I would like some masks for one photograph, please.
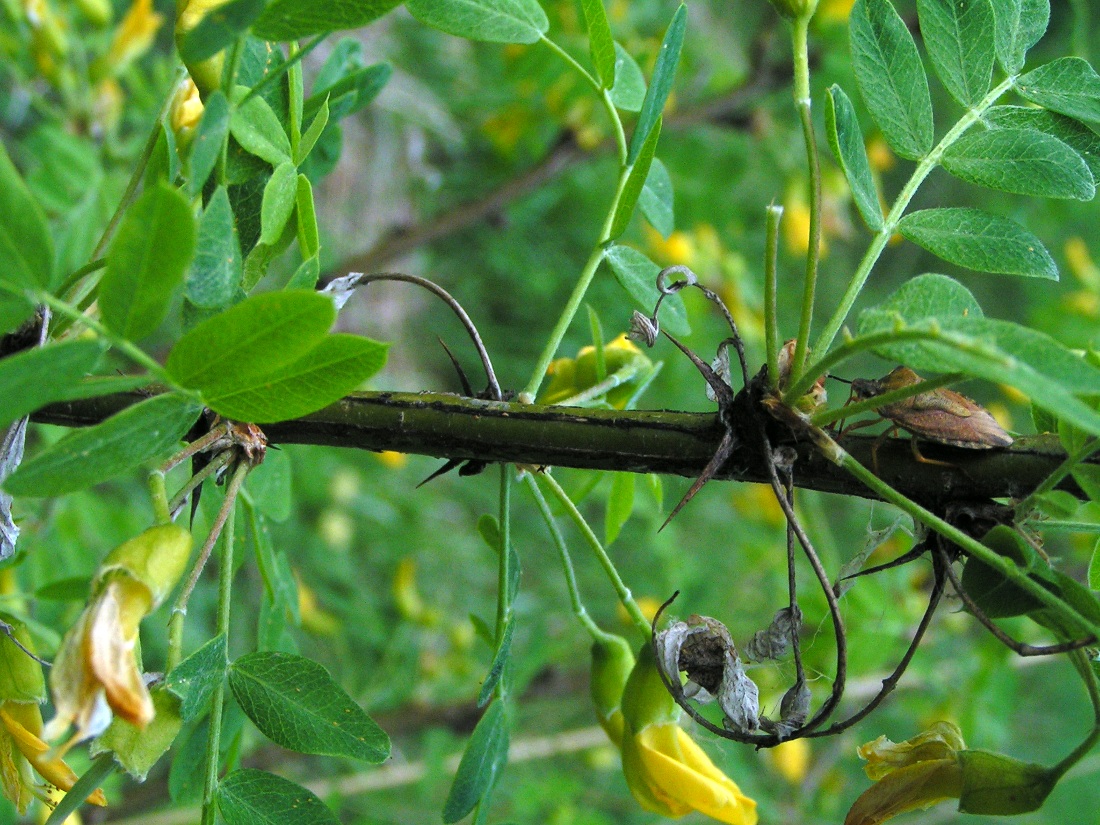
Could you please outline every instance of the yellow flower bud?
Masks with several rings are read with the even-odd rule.
[[[624,689],[635,662],[634,654],[628,642],[620,636],[609,635],[594,642],[591,649],[592,661],[590,688],[599,723],[615,746],[621,745],[624,725],[621,703]]]

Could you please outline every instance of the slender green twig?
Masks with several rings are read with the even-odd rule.
[[[794,98],[802,129],[810,178],[809,185],[809,232],[805,275],[799,327],[791,369],[791,376],[799,376],[803,369],[809,348],[809,339],[812,320],[820,254],[821,232],[821,172],[811,110],[809,81],[808,40],[807,36],[810,16],[806,15],[792,20],[792,39],[794,63]]]
[[[918,163],[913,173],[900,192],[884,222],[883,226],[874,237],[850,282],[834,313],[819,336],[813,350],[813,357],[822,358],[834,340],[855,303],[871,271],[896,228],[910,202],[925,179],[940,163],[946,150],[958,140],[967,130],[981,119],[989,108],[1007,91],[1013,87],[1016,77],[1011,75],[995,87],[974,107],[968,110],[964,115],[944,136],[936,147]],[[793,373],[795,378],[802,378],[802,373]]]
[[[951,373],[931,379],[923,380],[915,384],[904,387],[834,409],[822,412],[811,417],[811,421],[817,426],[824,427],[838,420],[873,411],[890,404],[928,392],[938,388],[964,380],[965,376],[959,373]]]
[[[1071,454],[1039,485],[1017,505],[1016,512],[1018,521],[1024,520],[1036,506],[1040,497],[1050,492],[1079,464],[1100,450],[1100,438],[1092,438],[1087,441]]]
[[[234,471],[226,492],[227,512],[222,533],[222,552],[220,562],[218,600],[216,623],[216,635],[224,635],[228,643],[232,584],[234,571],[235,505],[237,495],[250,468],[249,462],[241,461]],[[205,758],[205,777],[202,810],[202,825],[214,825],[216,816],[215,796],[217,788],[220,763],[220,736],[225,697],[225,680],[219,680],[212,696],[207,746]]]
[[[609,640],[613,635],[601,629],[589,614],[582,601],[571,556],[566,543],[549,506],[532,473],[528,472],[524,476],[525,483],[536,503],[558,551],[562,564],[564,576],[574,615],[595,641]]]
[[[1072,606],[1034,579],[1012,562],[897,491],[857,461],[822,430],[815,427],[811,431],[811,436],[827,458],[848,471],[881,497],[957,545],[967,554],[991,567],[1015,585],[1056,613],[1100,638],[1100,624],[1087,618]]]
[[[602,544],[566,492],[550,474],[544,473],[539,476],[540,483],[547,487],[564,508],[589,545],[604,570],[631,620],[645,639],[650,637],[652,630],[650,621],[646,618],[624,582]]]
[[[496,641],[498,646],[503,639],[509,624],[513,619],[513,593],[511,581],[514,574],[511,568],[511,537],[510,533],[512,465],[500,463],[499,516],[499,541],[497,609],[495,628]],[[494,690],[494,695],[498,701],[506,698],[508,689],[506,672],[502,672]]]
[[[1088,753],[1092,750],[1100,739],[1100,685],[1094,665],[1093,658],[1082,650],[1075,650],[1069,654],[1074,665],[1085,684],[1094,713],[1094,721],[1093,726],[1087,737],[1068,755],[1050,770],[1057,778],[1062,776]]]
[[[114,333],[102,324],[78,310],[66,302],[46,292],[34,293],[33,302],[47,305],[58,314],[62,315],[94,332],[135,363],[145,368],[159,380],[174,387],[174,382],[165,369],[149,355],[127,339]]]
[[[178,84],[183,78],[183,68],[178,68],[174,74],[174,80],[151,129],[141,153],[137,159],[126,188],[118,205],[90,256],[90,260],[94,261],[101,258],[126,210],[135,198],[161,133],[162,123],[169,114]]]
[[[766,217],[764,303],[765,337],[769,384],[775,390],[778,386],[779,377],[778,358],[779,345],[778,338],[777,281],[777,260],[779,227],[784,207],[772,203],[766,210]]]

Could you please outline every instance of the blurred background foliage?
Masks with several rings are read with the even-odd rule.
[[[505,387],[522,385],[592,246],[615,179],[608,123],[587,88],[545,47],[473,43],[428,30],[400,9],[363,30],[324,41],[305,61],[307,84],[335,49],[370,64],[388,60],[394,72],[374,102],[329,128],[326,160],[312,162],[325,274],[391,269],[426,275],[456,295],[479,325]],[[440,464],[431,458],[291,446],[273,453],[247,484],[273,546],[298,583],[297,612],[269,621],[247,529],[239,533],[234,644],[255,640],[258,621],[289,622],[283,643],[321,662],[394,738],[394,759],[377,769],[292,755],[243,726],[228,741],[244,760],[310,784],[349,823],[437,822],[462,742],[478,717],[475,696],[491,655],[470,616],[492,619],[497,561],[476,531],[477,517],[496,508],[495,473],[415,485]],[[675,188],[675,230],[666,238],[637,216],[625,239],[662,264],[687,263],[730,304],[756,364],[763,359],[761,309],[764,206],[773,200],[786,206],[780,262],[781,335],[793,335],[808,217],[801,137],[790,101],[788,37],[765,0],[692,0],[682,61],[658,151]],[[151,125],[173,85],[172,4],[102,0],[5,0],[0,5],[0,133],[51,219],[65,270],[84,264],[116,205]],[[760,803],[761,822],[838,823],[865,782],[854,747],[882,733],[901,741],[940,717],[958,720],[970,744],[1050,763],[1072,748],[1074,724],[1088,710],[1065,661],[1017,660],[951,604],[940,615],[899,690],[880,712],[843,735],[762,753],[700,736],[717,763]],[[513,763],[495,796],[492,821],[589,825],[656,822],[630,799],[614,750],[595,727],[587,689],[588,637],[572,618],[555,550],[526,493],[518,492],[513,531],[523,570],[513,654],[520,702],[513,735]],[[654,607],[679,588],[678,610],[720,617],[742,639],[766,625],[785,598],[782,517],[767,488],[713,483],[662,534],[655,531],[688,480],[664,478],[663,485],[639,484],[633,514],[610,549],[633,593]],[[945,268],[976,294],[988,315],[1030,323],[1074,347],[1100,344],[1098,205],[1028,200],[972,188],[938,171],[914,207],[976,203],[1024,222],[1054,252],[1063,276],[1058,283],[959,272],[903,241],[888,249],[863,299],[873,304],[914,274]],[[79,610],[98,559],[150,521],[143,481],[133,478],[60,499],[25,504],[19,558],[3,572],[4,599],[32,599],[41,649],[51,650]],[[481,376],[458,326],[442,307],[402,284],[383,284],[353,299],[340,318],[343,328],[393,343],[389,363],[371,389],[459,390],[459,382],[435,337],[448,341],[477,384]],[[931,567],[922,561],[864,580],[844,598],[855,696],[871,696],[904,648],[926,602]],[[872,530],[895,528],[871,562],[903,553],[912,540],[889,506],[801,493],[798,505],[830,571],[862,549]],[[834,303],[869,238],[826,151],[824,262],[818,304]],[[187,822],[152,810],[196,798],[185,735],[144,786],[115,787],[106,821]],[[828,83],[856,92],[848,57],[845,0],[821,0],[811,40],[815,103]],[[614,34],[649,73],[674,0],[608,0]],[[1100,755],[1079,764],[1041,811],[1016,819],[1026,824],[1081,822],[1082,811],[1100,810]],[[665,344],[652,354],[665,362],[640,407],[711,410],[696,369]],[[1055,2],[1050,32],[1030,58],[1100,50],[1100,30],[1089,27],[1089,3]],[[576,535],[568,532],[588,608],[604,628],[626,631],[612,591]],[[588,296],[608,340],[625,329],[631,306],[605,271]],[[560,469],[555,473],[596,526],[602,523],[611,479]],[[834,665],[825,612],[809,602],[807,662],[823,686]],[[575,0],[545,0],[555,38],[583,61],[587,53]],[[1025,402],[992,386],[968,387],[1015,431],[1030,431]],[[719,318],[691,296],[689,346],[709,353],[723,334]],[[871,159],[886,191],[894,193],[908,172],[864,121]],[[213,618],[213,587],[192,599],[188,651],[208,637]],[[1070,572],[1086,563],[1090,547],[1068,538],[1049,547]],[[162,662],[164,617],[145,623],[145,659]],[[757,673],[764,708],[775,708],[787,682],[778,674]],[[941,806],[906,822],[988,821]],[[592,340],[588,324],[577,322],[558,355],[571,355]],[[294,247],[274,264],[271,284],[286,282],[300,260]],[[944,124],[960,114],[941,87],[932,87]],[[221,491],[207,492],[198,519],[210,521]],[[867,360],[860,376],[881,375],[894,365]],[[61,432],[39,427],[33,437],[48,442]],[[915,23],[913,2],[897,5]]]

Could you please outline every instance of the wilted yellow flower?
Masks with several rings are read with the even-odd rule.
[[[845,820],[845,825],[876,825],[906,811],[926,808],[943,800],[959,797],[962,790],[962,769],[955,754],[965,746],[958,726],[948,722],[937,722],[930,729],[904,742],[896,744],[883,736],[858,748],[858,755],[867,761],[864,772],[877,783],[856,799]]]
[[[41,664],[18,646],[16,641],[29,651],[33,644],[24,625],[12,620],[13,637],[0,636],[0,783],[4,794],[23,814],[33,798],[45,800],[50,785],[65,791],[71,789],[78,777],[41,738],[43,724],[39,704],[45,697],[45,684]],[[107,804],[102,792],[98,790],[87,800],[99,805]],[[43,784],[35,780],[31,769],[49,783]]]
[[[665,687],[658,672],[651,645],[647,643],[642,649],[624,690],[622,700],[624,728],[621,746],[624,776],[635,799],[643,808],[668,817],[680,817],[694,810],[731,825],[755,825],[758,820],[755,801],[744,795],[736,784],[713,764],[707,755],[677,723],[679,709]]]
[[[165,18],[153,10],[152,0],[134,0],[129,9],[119,24],[106,58],[107,64],[112,72],[117,74],[149,49],[153,42],[156,33]]]
[[[136,658],[137,633],[142,618],[162,603],[182,574],[190,554],[191,536],[187,530],[172,524],[153,527],[116,548],[104,560],[93,583],[92,598],[74,626],[66,633],[50,674],[50,685],[56,712],[46,729],[46,739],[54,740],[75,724],[76,732],[60,750],[63,754],[71,745],[105,731],[115,713],[134,726],[144,728],[154,716],[154,707]]]

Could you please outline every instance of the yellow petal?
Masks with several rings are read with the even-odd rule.
[[[638,804],[645,809],[667,817],[680,817],[692,811],[691,806],[669,797],[660,791],[649,772],[649,766],[642,756],[639,739],[628,730],[624,732],[621,750],[624,776],[631,792]]]
[[[38,706],[33,704],[21,705],[6,704],[0,711],[0,720],[17,748],[39,775],[48,782],[64,791],[71,790],[78,778],[74,771],[43,741],[31,731],[36,727],[41,728],[41,718]],[[107,803],[102,790],[98,789],[87,798],[88,802],[105,807]]]
[[[87,666],[87,636],[90,618],[90,608],[86,608],[77,621],[66,634],[50,672],[49,681],[56,714],[46,727],[44,738],[49,741],[60,737],[75,723],[78,729],[72,740],[61,748],[62,755],[72,744],[102,732],[110,723],[111,713],[102,691]]]
[[[880,779],[890,772],[902,767],[924,761],[952,758],[956,752],[966,747],[959,728],[952,722],[938,721],[925,731],[903,742],[895,744],[884,736],[857,748],[858,755],[869,762],[864,770],[871,779]]]
[[[959,797],[962,789],[962,770],[957,759],[953,757],[944,759],[925,761],[894,770],[874,784],[857,799],[847,815],[844,825],[877,825],[899,814],[916,809],[924,809],[944,800]]]
[[[155,712],[153,703],[135,659],[135,647],[138,623],[150,606],[148,589],[140,583],[127,577],[117,577],[108,582],[93,606],[88,635],[88,666],[105,692],[107,703],[121,718],[140,728],[144,728],[152,719]]]

